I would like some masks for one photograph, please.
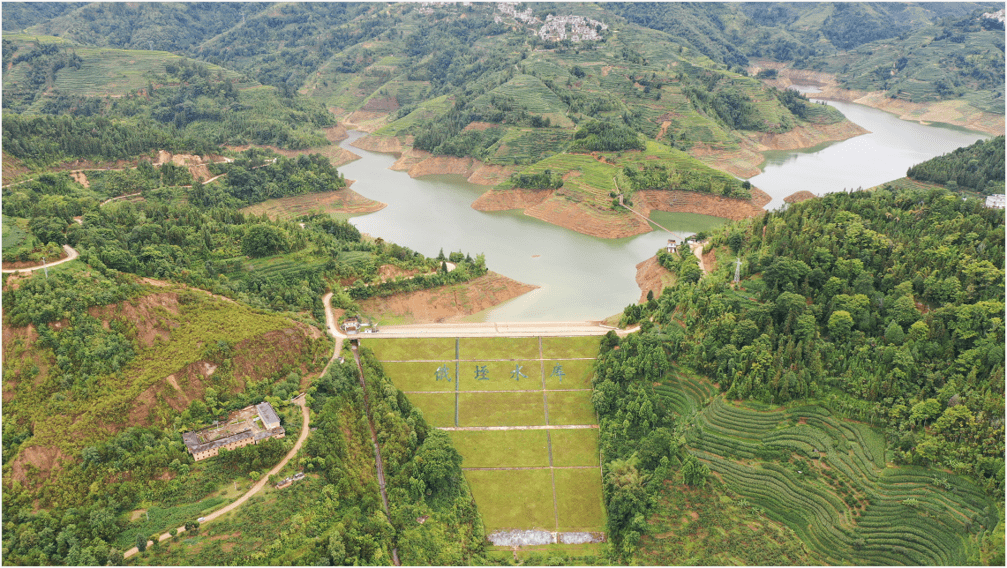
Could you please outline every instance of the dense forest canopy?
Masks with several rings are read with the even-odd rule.
[[[998,136],[988,140],[980,141],[970,146],[957,149],[948,154],[911,166],[907,172],[907,176],[913,179],[938,183],[951,188],[966,189],[986,194],[1004,194],[1005,170],[1004,158],[1005,144],[1004,136]]]
[[[366,348],[321,372],[332,355],[322,296],[343,316],[361,315],[364,300],[468,282],[488,273],[484,255],[458,251],[435,258],[364,234],[342,216],[311,212],[278,220],[243,209],[267,200],[348,189],[328,146],[343,134],[336,122],[366,124],[376,140],[398,139],[404,151],[478,160],[502,172],[501,189],[542,190],[609,214],[640,191],[682,190],[750,200],[752,185],[696,159],[751,147],[755,142],[844,123],[839,111],[765,84],[781,75],[774,64],[749,77],[759,61],[833,74],[839,85],[913,102],[940,102],[1003,115],[1003,23],[982,15],[1004,7],[988,3],[446,3],[143,3],[5,3],[3,25],[3,261],[25,267],[75,250],[80,259],[46,271],[4,275],[3,556],[8,564],[120,565],[126,549],[153,541],[141,564],[392,564],[511,564],[510,551],[488,550],[482,521],[449,434],[432,427]],[[908,177],[965,191],[880,189],[813,199],[714,231],[705,244],[707,273],[689,247],[655,256],[675,283],[615,317],[640,332],[602,337],[591,386],[603,468],[606,539],[590,562],[645,563],[668,490],[729,504],[773,526],[782,551],[743,557],[769,563],[869,564],[888,563],[1003,564],[1004,424],[1004,214],[971,196],[1004,192],[1004,137],[998,136],[909,168]],[[261,400],[275,405],[288,435],[196,463],[185,449],[180,433],[208,427]],[[247,490],[292,448],[303,419],[291,396],[305,392],[312,434],[288,467],[308,479],[204,527],[195,520]],[[390,506],[382,504],[371,435],[380,442]],[[191,541],[160,546],[157,534],[184,525]],[[198,155],[198,169],[160,159],[161,152]],[[733,257],[741,258],[740,283],[733,281]],[[587,178],[613,185],[584,190]]]

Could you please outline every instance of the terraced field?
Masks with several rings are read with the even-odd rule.
[[[708,381],[676,367],[667,379],[652,388],[668,408],[692,423],[686,435],[689,452],[699,458],[731,489],[764,511],[767,517],[790,526],[823,564],[902,564],[959,565],[968,563],[977,546],[972,536],[998,523],[995,503],[970,481],[943,471],[918,467],[896,467],[885,462],[886,443],[881,433],[867,425],[833,416],[829,410],[813,405],[779,408],[726,401]]]

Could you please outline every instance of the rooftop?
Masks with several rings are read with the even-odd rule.
[[[255,406],[257,411],[264,424],[270,423],[279,422],[279,419],[271,405],[267,402],[263,402]]]

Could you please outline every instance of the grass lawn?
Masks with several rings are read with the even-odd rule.
[[[575,430],[550,430],[552,447],[553,465],[557,467],[570,466],[599,466],[599,458],[598,441],[599,431],[595,429],[579,429]]]
[[[730,220],[713,216],[694,213],[680,212],[668,212],[652,210],[649,218],[672,231],[689,232],[697,232],[709,231],[725,224]]]
[[[461,431],[449,432],[454,446],[464,458],[462,467],[544,467],[549,465],[547,436],[545,430],[517,430],[513,431]]]
[[[455,393],[413,393],[408,395],[409,401],[421,410],[428,424],[434,427],[451,427],[455,426]]]
[[[455,357],[455,348],[456,340],[452,338],[418,338],[396,339],[377,339],[361,338],[363,343],[374,352],[376,358],[381,361],[414,361],[418,360],[453,361]]]
[[[560,425],[591,424],[596,424],[597,421],[591,401],[591,392],[548,392],[549,416],[549,424]]]
[[[403,362],[383,363],[383,368],[398,389],[405,391],[455,391],[455,364],[452,360],[443,362]],[[437,375],[438,369],[447,368],[446,379],[438,380]]]
[[[540,355],[538,338],[530,337],[526,338],[461,338],[459,359],[488,360],[539,359]]]
[[[512,390],[523,390],[542,389],[542,370],[540,360],[508,362],[459,362],[459,391]],[[482,375],[486,380],[476,378],[479,371],[483,371]],[[517,369],[521,375],[514,374]]]
[[[546,389],[590,389],[593,375],[594,359],[590,360],[571,360],[545,361],[545,369],[544,369]]]
[[[555,530],[556,523],[553,498],[551,470],[538,470],[484,471],[466,471],[465,476],[469,483],[483,519],[486,533],[499,529],[532,529]]]
[[[601,338],[596,336],[584,336],[580,337],[541,337],[543,357],[547,359],[590,358],[596,357],[599,351],[600,343]]]
[[[516,393],[463,393],[459,395],[459,426],[506,426],[545,425],[543,397],[541,392]]]
[[[600,470],[593,469],[555,469],[557,507],[559,522],[559,531],[574,531],[597,532],[604,531],[605,517],[602,501],[602,486]]]

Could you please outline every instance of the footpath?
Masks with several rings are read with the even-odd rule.
[[[302,427],[298,439],[293,447],[278,464],[268,472],[244,494],[233,502],[201,518],[200,524],[204,525],[228,513],[241,506],[253,496],[264,488],[269,481],[269,477],[277,473],[298,453],[309,434],[310,411],[305,404],[305,397],[303,393],[291,401],[302,409]],[[328,331],[336,341],[333,355],[318,376],[324,376],[341,351],[344,336],[338,332],[335,319],[330,303],[332,293],[328,293],[323,297]],[[138,547],[132,547],[123,554],[124,558],[130,558],[139,552]],[[164,541],[172,537],[167,531],[158,537],[159,542]],[[185,526],[176,528],[177,535],[185,532]],[[152,540],[147,542],[148,547],[154,545]]]

